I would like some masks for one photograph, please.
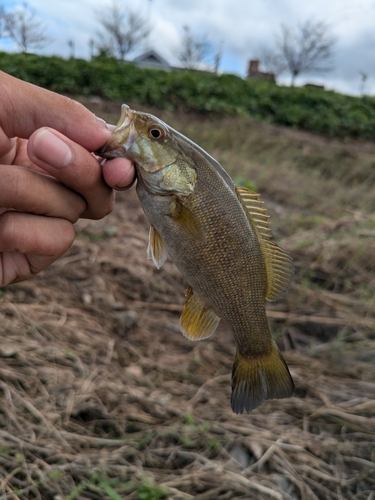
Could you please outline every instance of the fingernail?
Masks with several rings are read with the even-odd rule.
[[[95,117],[101,125],[104,125],[107,129],[108,127],[108,126],[105,120],[95,115]]]
[[[34,141],[34,152],[37,157],[44,162],[55,168],[63,168],[70,164],[72,160],[72,153],[70,148],[67,143],[66,143],[56,135],[47,129],[42,129],[36,134]]]
[[[115,188],[124,190],[125,189],[130,189],[133,185],[136,179],[136,177],[130,178],[130,176],[128,176],[128,177],[119,182],[115,187]]]
[[[105,128],[111,132],[113,132],[113,129],[114,131],[116,127],[117,126],[109,123],[108,123],[103,119],[97,116],[96,117],[96,118],[100,124],[105,126]]]

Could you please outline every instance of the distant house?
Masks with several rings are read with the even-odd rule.
[[[157,69],[161,69],[166,71],[170,71],[174,68],[161,56],[157,52],[153,50],[149,50],[133,59],[131,62],[135,64],[140,67],[146,68]]]
[[[147,52],[143,53],[135,58],[131,61],[125,61],[128,63],[134,64],[142,68],[159,69],[167,71],[196,71],[206,73],[212,73],[213,69],[209,66],[207,64],[201,63],[198,68],[189,70],[181,66],[173,66],[168,63],[163,57],[154,50],[148,50]]]
[[[267,81],[275,83],[276,81],[274,73],[268,72],[264,72],[259,70],[260,62],[258,59],[253,59],[255,60],[250,60],[248,69],[247,78],[250,79],[254,80]]]

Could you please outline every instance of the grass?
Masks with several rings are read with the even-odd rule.
[[[79,236],[66,256],[33,280],[5,288],[0,299],[0,319],[3,331],[0,360],[0,500],[37,498],[137,500],[181,499],[312,500],[370,500],[374,489],[375,291],[375,234],[373,161],[375,144],[337,141],[253,122],[243,118],[211,120],[164,113],[164,118],[212,153],[238,182],[249,183],[260,192],[268,207],[275,240],[292,253],[297,271],[291,289],[281,301],[267,305],[271,329],[284,354],[296,383],[296,397],[267,402],[249,415],[233,415],[229,407],[230,375],[234,352],[233,339],[224,324],[206,342],[190,343],[178,332],[178,320],[184,299],[184,283],[170,260],[157,273],[146,257],[148,226],[134,191],[119,194],[116,210],[103,221],[82,221],[76,226]],[[119,113],[119,105],[104,103],[94,110],[114,123]],[[112,234],[106,234],[106,228],[117,228]]]
[[[186,135],[196,141],[216,158],[232,176],[251,183],[261,192],[272,196],[272,200],[279,201],[304,213],[309,217],[326,216],[328,211],[330,216],[338,217],[348,210],[363,209],[371,212],[375,207],[373,192],[375,181],[375,146],[358,142],[329,141],[323,138],[295,131],[265,125],[241,118],[235,119],[207,120],[202,123],[187,123],[182,129]]]

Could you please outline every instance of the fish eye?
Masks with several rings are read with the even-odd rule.
[[[151,139],[157,140],[161,140],[165,138],[166,133],[164,129],[158,126],[154,125],[153,125],[149,128],[148,132]]]

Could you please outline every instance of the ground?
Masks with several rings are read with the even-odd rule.
[[[240,175],[262,192],[270,213],[276,241],[292,253],[297,271],[290,291],[281,301],[268,304],[268,315],[273,334],[283,352],[297,387],[294,398],[268,401],[249,414],[235,416],[230,409],[230,375],[234,354],[233,337],[224,323],[210,339],[194,343],[183,337],[178,326],[186,285],[170,260],[158,271],[146,257],[148,226],[134,189],[118,195],[115,211],[102,221],[79,221],[76,241],[64,257],[32,280],[2,289],[0,300],[1,341],[0,350],[0,499],[193,499],[372,500],[375,496],[375,345],[373,172],[374,144],[342,143],[239,119],[212,121],[190,116],[165,117],[198,141],[225,164],[231,163],[233,177]],[[119,104],[87,103],[94,111],[112,121],[119,115]]]

